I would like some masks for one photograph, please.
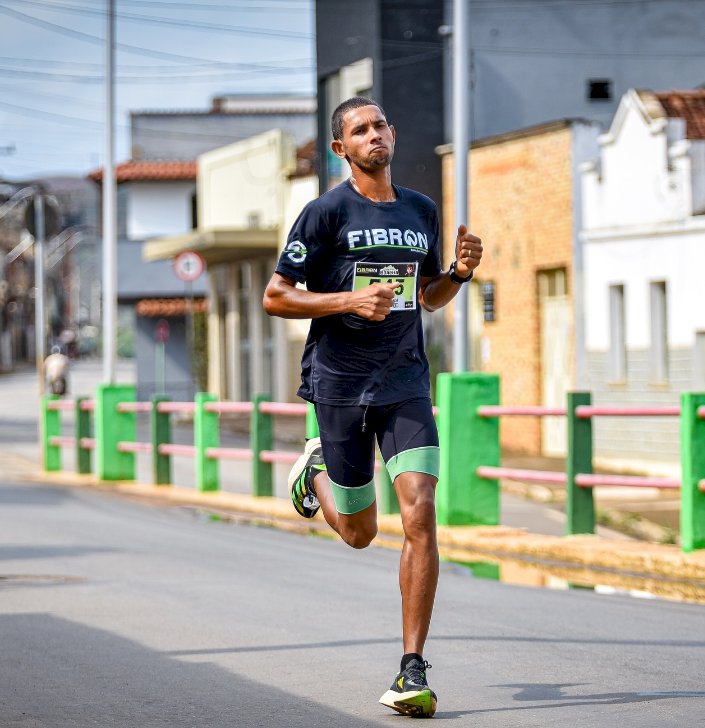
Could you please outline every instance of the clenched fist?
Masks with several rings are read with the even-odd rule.
[[[481,239],[468,232],[466,226],[460,225],[458,229],[455,248],[456,260],[455,270],[458,276],[465,278],[479,266],[482,256],[483,248]]]
[[[390,312],[393,304],[394,293],[394,289],[398,287],[398,283],[395,282],[391,283],[375,283],[365,287],[352,293],[351,308],[351,312],[364,318],[374,321],[381,321],[385,319]]]

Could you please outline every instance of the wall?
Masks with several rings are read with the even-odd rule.
[[[678,405],[680,393],[693,389],[695,332],[705,330],[705,307],[699,304],[702,297],[702,272],[705,268],[705,216],[692,216],[692,169],[699,166],[700,143],[691,144],[683,140],[685,129],[681,120],[650,120],[640,107],[635,93],[626,94],[609,133],[601,138],[600,157],[584,172],[584,252],[588,385],[597,403],[623,405]],[[679,439],[677,418],[599,418],[594,424],[596,461],[617,469],[678,475],[679,468]],[[658,280],[666,283],[667,378],[655,382],[650,370],[651,334],[650,283]],[[610,348],[609,286],[624,285],[626,372],[624,381],[615,381],[609,370]],[[696,154],[694,165],[690,153]]]
[[[576,117],[599,121],[606,127],[610,123],[622,95],[630,88],[672,89],[697,87],[705,81],[702,62],[702,49],[705,45],[705,3],[686,0],[586,3],[582,2],[548,3],[543,0],[493,0],[489,2],[471,2],[471,28],[474,89],[472,102],[473,138],[480,138],[559,118]],[[591,78],[605,78],[613,81],[612,99],[608,101],[589,101],[586,97],[587,80]]]
[[[570,124],[559,123],[545,127],[486,140],[473,147],[470,157],[470,229],[483,239],[483,260],[476,276],[477,282],[495,281],[496,321],[484,323],[482,331],[482,370],[501,375],[501,402],[513,405],[533,405],[541,403],[540,316],[537,283],[537,272],[564,267],[569,282],[572,274],[573,223],[573,130]],[[516,453],[537,454],[541,451],[541,425],[538,418],[503,418],[501,422],[502,448]],[[444,158],[444,211],[445,267],[452,260],[456,231],[453,221],[453,157],[448,153]],[[446,316],[452,318],[452,304]],[[573,341],[566,341],[566,347],[573,347]]]
[[[225,229],[229,228],[242,229],[250,227],[267,228],[277,227],[281,221],[283,204],[282,187],[284,176],[294,168],[294,149],[292,137],[278,130],[272,130],[243,141],[203,154],[199,159],[199,228],[203,230]],[[252,215],[256,216],[257,222],[253,224]]]
[[[315,112],[311,113],[291,114],[257,113],[221,114],[204,112],[191,114],[185,113],[164,114],[136,113],[131,114],[131,133],[132,153],[133,159],[194,159],[205,152],[246,139],[269,129],[279,128],[293,135],[298,146],[316,137]],[[302,107],[310,106],[311,100],[307,97],[302,100]]]
[[[127,190],[126,195],[127,217],[126,215],[127,237],[131,240],[142,240],[152,237],[183,234],[192,230],[192,198],[196,190],[195,182],[180,182],[156,181],[154,182],[131,182],[122,184]]]

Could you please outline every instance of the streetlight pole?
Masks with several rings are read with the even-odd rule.
[[[45,224],[44,205],[45,201],[42,193],[39,189],[34,197],[35,234],[34,239],[35,289],[35,345],[36,367],[38,378],[38,388],[40,397],[44,395],[45,391],[44,362],[46,355],[45,344],[46,340],[45,311],[45,276],[44,253],[45,237],[46,233]]]
[[[453,127],[454,169],[454,203],[456,226],[461,224],[469,225],[468,212],[468,162],[470,101],[469,86],[470,82],[469,73],[470,34],[469,30],[470,0],[454,0],[453,15]],[[460,372],[468,370],[468,295],[469,285],[462,285],[454,302],[453,358],[453,372]]]
[[[117,250],[116,231],[117,227],[116,204],[117,193],[114,166],[114,96],[115,18],[115,0],[108,0],[105,48],[105,117],[104,164],[102,186],[103,240],[103,380],[105,384],[115,383],[116,353],[117,289]]]

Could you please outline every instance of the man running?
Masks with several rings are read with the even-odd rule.
[[[272,316],[313,319],[302,359],[302,384],[297,394],[314,404],[321,438],[310,439],[289,477],[292,501],[300,515],[311,519],[320,507],[328,524],[353,548],[366,548],[378,533],[374,478],[374,447],[376,438],[399,500],[404,537],[399,576],[402,604],[403,653],[399,674],[379,702],[405,715],[432,716],[436,709],[436,694],[428,687],[423,651],[430,624],[439,570],[434,497],[439,470],[438,436],[432,412],[428,364],[424,353],[421,308],[434,312],[452,300],[463,283],[470,280],[482,257],[482,241],[459,226],[455,249],[456,258],[447,272],[441,272],[439,223],[435,203],[418,192],[392,184],[390,167],[395,147],[395,132],[376,101],[358,96],[343,102],[332,115],[333,153],[350,164],[351,177],[306,206],[295,223],[264,295],[264,308]]]

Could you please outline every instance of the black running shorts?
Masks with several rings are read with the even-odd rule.
[[[433,415],[431,401],[427,398],[418,398],[382,406],[341,406],[316,403],[315,408],[320,433],[323,455],[337,508],[340,513],[353,514],[365,509],[375,501],[374,473],[375,445],[376,440],[392,481],[402,472],[423,472],[438,478],[439,468],[438,433]]]

